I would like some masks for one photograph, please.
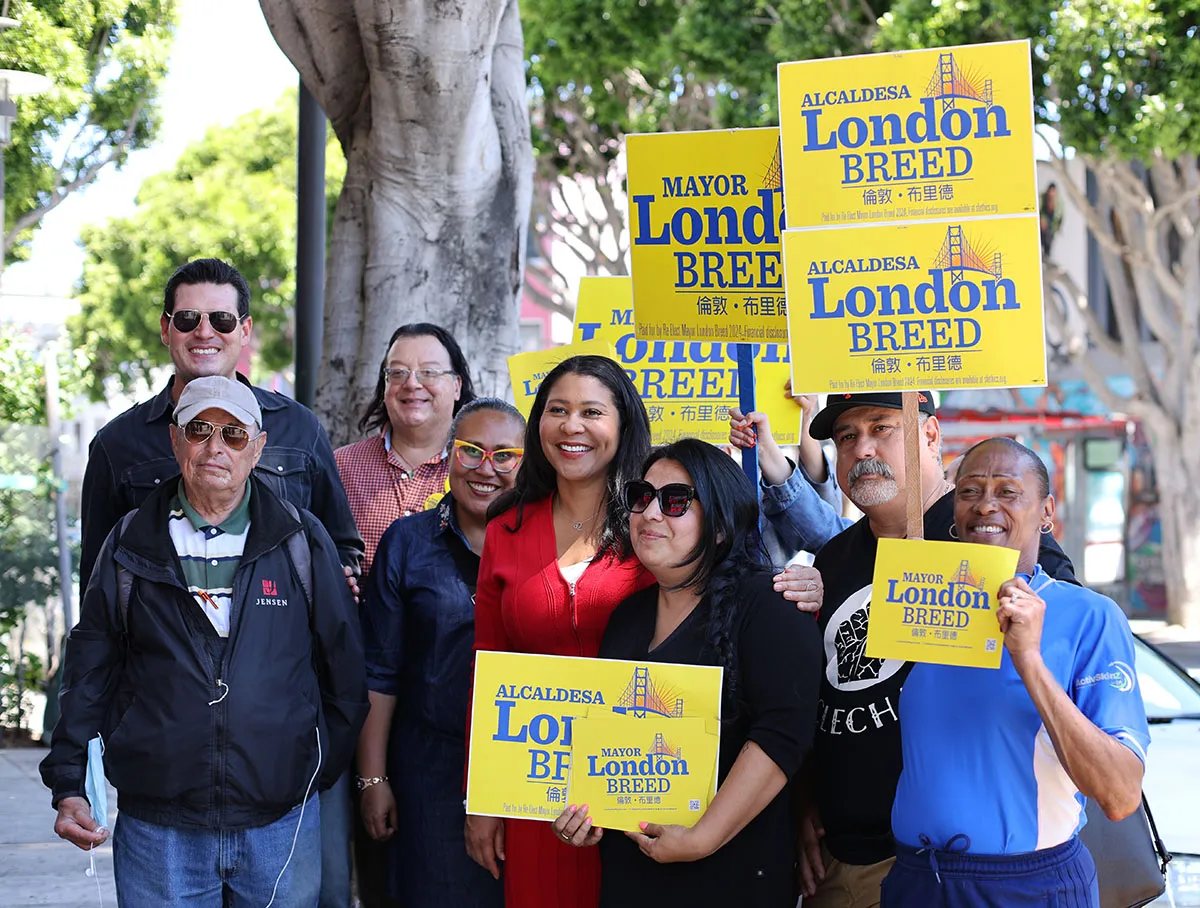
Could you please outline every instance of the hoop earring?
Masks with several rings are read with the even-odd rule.
[[[1051,524],[1043,526],[1040,529],[1041,534],[1046,535],[1052,534],[1054,527],[1052,522]]]
[[[951,538],[955,540],[959,540],[959,536],[956,530],[956,525],[952,524],[949,529],[948,533]]]

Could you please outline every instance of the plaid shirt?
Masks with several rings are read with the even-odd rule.
[[[450,462],[445,451],[418,466],[413,473],[404,465],[397,454],[386,446],[384,434],[380,434],[335,450],[334,455],[353,515],[365,547],[362,575],[366,576],[370,569],[376,549],[383,534],[396,519],[436,506],[447,490]]]

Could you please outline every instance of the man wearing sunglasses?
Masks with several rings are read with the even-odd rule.
[[[223,376],[251,386],[237,369],[251,341],[253,322],[249,312],[250,292],[246,281],[235,267],[216,259],[199,259],[179,267],[166,286],[160,324],[161,341],[169,350],[175,373],[160,393],[111,420],[92,440],[83,484],[80,589],[85,590],[105,537],[124,514],[140,506],[148,495],[179,470],[171,450],[169,430],[175,405],[188,381],[205,376]],[[283,395],[253,387],[253,394],[261,407],[266,440],[255,474],[296,507],[309,510],[322,522],[336,544],[341,563],[357,572],[363,548],[337,471],[328,437],[311,411]]]
[[[82,604],[79,624],[69,633],[59,721],[42,772],[58,813],[55,832],[85,850],[107,840],[84,796],[88,741],[102,736],[106,774],[122,795],[113,848],[119,903],[127,908],[176,904],[184,891],[228,902],[298,908],[315,906],[321,886],[321,800],[314,796],[345,773],[366,711],[365,659],[356,610],[331,538],[312,514],[284,502],[254,471],[269,441],[258,400],[251,387],[219,375],[189,381],[177,402],[168,432],[180,475],[166,479],[106,538]]]

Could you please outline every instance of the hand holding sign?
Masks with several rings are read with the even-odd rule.
[[[1016,663],[1021,657],[1032,654],[1039,654],[1045,608],[1045,603],[1022,577],[1015,577],[1004,582],[999,588],[997,616],[1000,629],[1004,635],[1004,645]]]

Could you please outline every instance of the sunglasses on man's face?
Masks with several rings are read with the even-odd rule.
[[[192,444],[203,444],[219,429],[223,440],[227,447],[234,451],[242,451],[253,438],[257,438],[259,433],[252,436],[247,430],[240,426],[231,424],[217,425],[207,421],[195,419],[181,427],[185,440]]]
[[[203,318],[207,318],[214,331],[226,335],[232,333],[238,326],[242,320],[236,313],[225,311],[203,312],[193,309],[182,309],[166,315],[176,330],[182,333],[190,333],[198,328]]]
[[[657,497],[661,513],[665,516],[674,518],[684,516],[695,496],[694,488],[682,483],[670,483],[658,489],[645,480],[636,480],[625,483],[625,503],[628,510],[633,513],[643,513],[653,500]]]

